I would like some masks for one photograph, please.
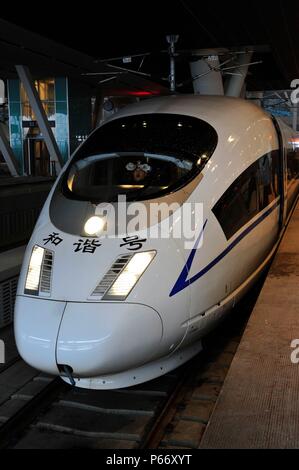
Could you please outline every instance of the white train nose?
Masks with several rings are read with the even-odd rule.
[[[163,330],[161,318],[155,310],[147,306],[137,304],[115,303],[75,303],[69,302],[66,306],[58,335],[56,355],[58,364],[65,364],[73,368],[73,376],[88,377],[114,373],[138,366],[152,359],[157,353],[158,347],[161,341]]]
[[[17,296],[15,307],[14,327],[15,331],[15,337],[18,350],[22,358],[29,364],[37,369],[48,373],[57,375],[58,372],[56,360],[56,346],[57,336],[65,308],[67,302],[52,301],[36,298],[21,296]]]
[[[71,366],[74,376],[87,377],[113,373],[143,364],[151,359],[157,354],[163,331],[161,318],[155,310],[144,305],[120,303],[76,303],[55,301],[37,298],[18,296],[15,309],[15,334],[17,346],[20,354],[26,362],[38,369],[48,373],[57,375],[59,371],[57,364]]]

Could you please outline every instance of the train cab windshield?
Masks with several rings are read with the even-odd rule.
[[[211,125],[197,118],[187,116],[170,114],[146,114],[125,117],[111,121],[96,130],[78,150],[66,172],[62,182],[62,189],[65,196],[72,199],[85,200],[98,203],[117,201],[118,195],[126,195],[128,201],[133,201],[151,199],[165,195],[177,190],[186,184],[201,171],[211,156],[217,144],[217,133]]]

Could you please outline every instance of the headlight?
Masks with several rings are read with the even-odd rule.
[[[117,300],[121,301],[126,299],[126,298],[138,281],[148,266],[156,255],[156,251],[135,253],[134,255],[124,255],[116,260],[110,269],[106,274],[93,293],[93,295],[99,295],[100,293],[104,294],[101,300]]]
[[[35,245],[33,248],[30,260],[25,284],[25,288],[24,293],[30,295],[38,295],[40,291],[45,294],[50,294],[51,288],[51,283],[53,259],[53,252],[47,249]]]
[[[91,216],[87,221],[84,226],[84,230],[87,235],[94,235],[98,233],[103,229],[105,225],[105,221],[103,218],[96,216]]]

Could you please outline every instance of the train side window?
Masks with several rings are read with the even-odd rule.
[[[258,175],[259,197],[259,210],[261,210],[268,206],[277,196],[279,191],[279,154],[278,149],[277,151],[273,151],[265,155],[258,160]]]
[[[242,173],[231,185],[216,204],[212,210],[223,230],[227,239],[231,238],[238,230],[272,202],[279,195],[279,151],[275,150],[265,155],[255,162]]]
[[[287,175],[289,184],[292,180],[299,179],[299,151],[297,143],[294,142],[292,146],[287,148]]]
[[[231,238],[238,230],[259,212],[258,191],[258,170],[259,172],[258,162],[255,162],[237,178],[218,201],[212,210],[219,222],[224,232],[227,239]]]
[[[272,175],[272,185],[275,197],[279,196],[280,190],[280,175],[281,171],[280,166],[280,159],[281,157],[280,150],[276,150],[271,152],[272,165],[271,169]]]

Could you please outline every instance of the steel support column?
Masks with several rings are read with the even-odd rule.
[[[245,81],[252,56],[252,52],[248,52],[241,55],[239,59],[239,63],[235,70],[233,70],[233,74],[228,81],[225,88],[225,95],[232,97],[240,97]]]
[[[15,176],[20,176],[20,172],[19,165],[11,148],[8,140],[2,123],[0,123],[0,150],[2,153],[6,163],[12,176],[17,177]]]
[[[41,132],[43,136],[52,161],[54,160],[57,161],[60,168],[60,170],[64,163],[56,141],[51,128],[49,122],[35,86],[29,70],[27,67],[20,65],[16,65],[16,69],[19,77],[23,85],[28,97],[31,106],[34,112]]]
[[[298,109],[297,106],[294,106],[293,104],[292,111],[292,126],[294,131],[297,131],[298,113]]]
[[[207,58],[194,61],[190,62],[190,68],[193,81],[194,94],[211,95],[223,95],[224,93],[222,77],[220,70],[218,70],[220,64],[218,56],[210,54]]]
[[[0,105],[3,105],[5,102],[5,87],[4,82],[1,78],[0,81]]]

